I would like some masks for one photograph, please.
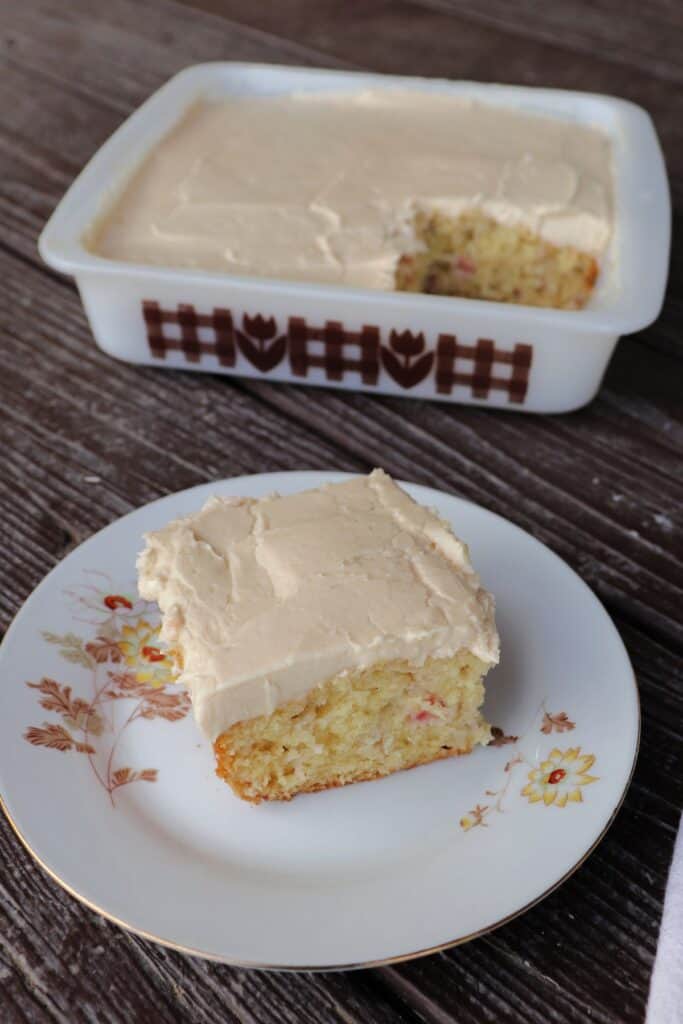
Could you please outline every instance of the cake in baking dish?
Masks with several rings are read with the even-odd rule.
[[[297,794],[372,779],[442,758],[465,754],[490,740],[490,728],[482,716],[483,676],[499,658],[493,599],[482,587],[463,544],[434,512],[416,503],[386,474],[376,469],[372,474],[289,496],[254,499],[213,498],[198,512],[149,535],[138,565],[140,595],[158,602],[163,616],[162,638],[175,651],[184,684],[189,688],[196,722],[214,745],[217,773],[246,801],[287,800]]]
[[[148,156],[107,215],[89,233],[86,244],[102,257],[166,266],[187,267],[272,278],[343,284],[373,289],[413,291],[572,309],[581,308],[591,295],[612,230],[613,191],[610,141],[605,133],[584,124],[487,104],[453,93],[376,89],[347,95],[315,94],[241,98],[195,104]]]

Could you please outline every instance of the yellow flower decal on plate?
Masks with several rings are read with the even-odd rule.
[[[595,756],[591,754],[581,754],[581,747],[573,747],[563,752],[557,748],[551,750],[546,760],[528,774],[529,781],[522,791],[522,795],[526,796],[530,803],[544,802],[546,806],[554,805],[562,808],[569,802],[583,802],[582,787],[596,781],[598,777],[588,774],[595,761]]]
[[[158,687],[174,683],[176,679],[172,658],[159,644],[159,626],[153,626],[144,619],[140,619],[133,625],[123,625],[119,645],[125,662],[133,671],[138,682]]]

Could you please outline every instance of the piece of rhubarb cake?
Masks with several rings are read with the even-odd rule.
[[[414,501],[385,473],[377,469],[369,475],[295,494],[257,499],[213,498],[199,511],[150,534],[138,562],[140,594],[158,603],[163,617],[162,638],[176,654],[182,681],[190,691],[196,722],[214,746],[217,773],[246,801],[287,800],[297,794],[372,779],[442,758],[465,754],[490,740],[490,728],[479,711],[484,698],[483,675],[499,660],[493,601],[472,568],[467,549],[438,515]]]

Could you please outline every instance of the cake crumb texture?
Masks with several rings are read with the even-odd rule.
[[[598,265],[594,257],[571,246],[556,246],[523,227],[502,224],[478,212],[469,212],[455,218],[439,213],[428,214],[421,212],[415,217],[415,235],[424,248],[419,251],[402,255],[397,264],[396,283],[397,290],[488,300],[562,309],[581,309],[589,299],[598,276]]]
[[[420,669],[402,658],[336,677],[315,688],[303,699],[291,701],[270,714],[236,724],[219,736],[214,745],[218,773],[241,798],[256,803],[266,800],[288,800],[298,793],[309,792],[375,778],[443,758],[469,753],[475,745],[488,743],[491,733],[479,710],[484,697],[482,678],[489,666],[466,651],[451,658],[428,659]]]

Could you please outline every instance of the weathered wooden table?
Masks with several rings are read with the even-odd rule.
[[[114,518],[166,492],[239,473],[306,468],[361,471],[380,464],[395,475],[461,494],[513,520],[557,551],[594,588],[616,621],[636,667],[643,704],[643,737],[637,772],[621,813],[602,845],[563,887],[517,921],[470,944],[406,965],[349,974],[266,975],[203,962],[155,946],[100,919],[53,884],[25,852],[4,820],[0,825],[0,1017],[1,1021],[118,1022],[459,1022],[640,1022],[643,1016],[668,864],[682,799],[681,568],[683,297],[680,246],[675,250],[667,305],[656,326],[621,343],[596,402],[576,414],[540,417],[146,369],[116,363],[94,348],[74,287],[39,263],[35,237],[59,197],[88,157],[135,106],[170,75],[187,64],[214,59],[261,60],[558,86],[614,93],[640,102],[653,114],[667,154],[675,204],[683,200],[683,10],[664,0],[645,5],[596,0],[552,4],[537,0],[370,0],[196,1],[137,0],[6,0],[0,6],[0,172],[1,416],[0,529],[3,557],[0,615],[5,626],[30,591],[71,547]]]

